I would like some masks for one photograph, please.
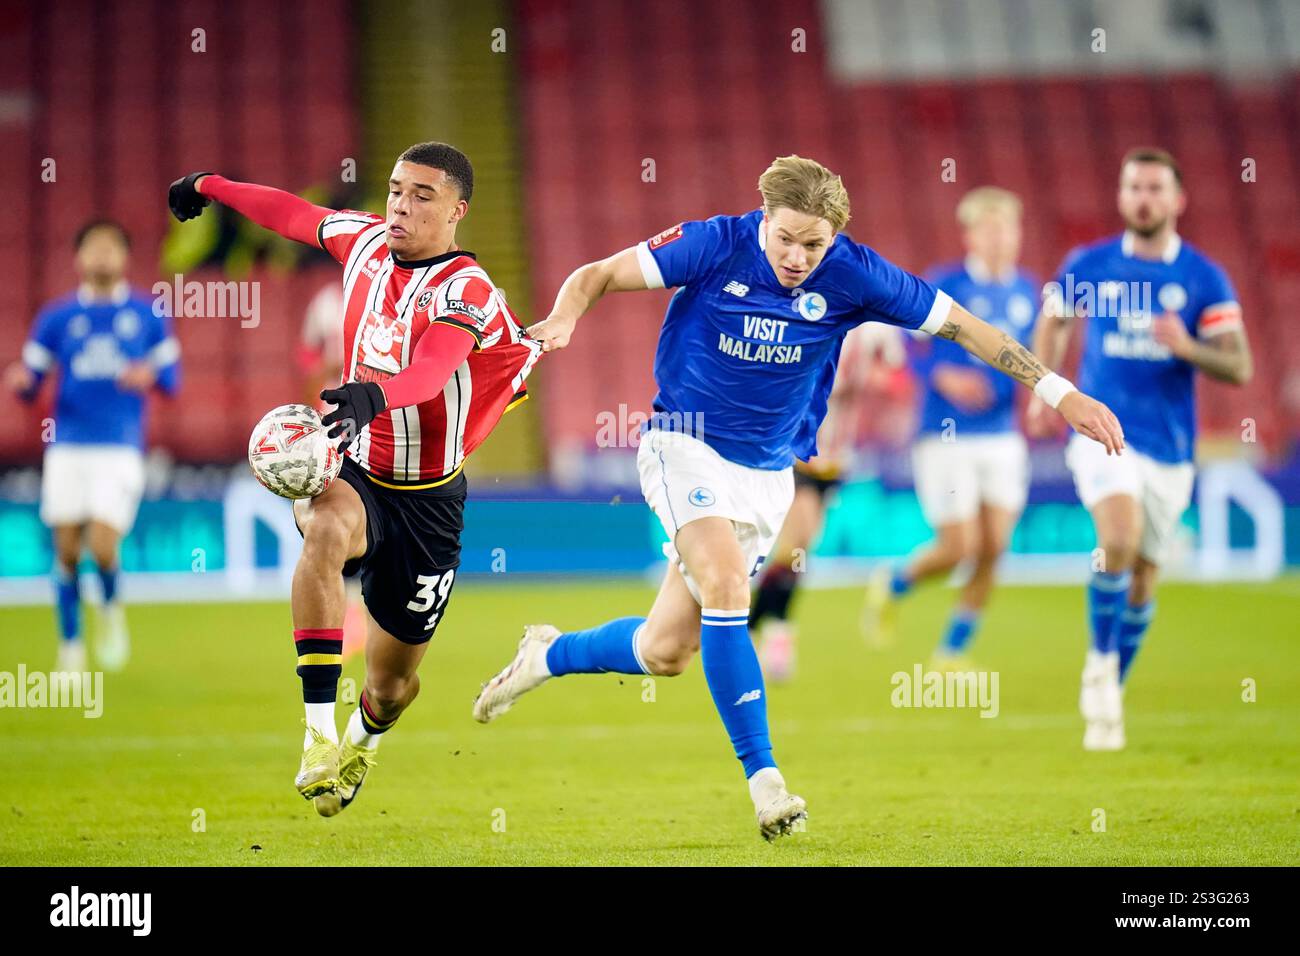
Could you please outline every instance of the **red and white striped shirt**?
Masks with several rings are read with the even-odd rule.
[[[345,209],[323,219],[318,228],[319,245],[343,265],[344,382],[384,382],[409,365],[419,338],[433,324],[448,324],[464,330],[476,340],[472,352],[451,376],[440,395],[418,405],[383,411],[361,431],[346,452],[375,479],[400,487],[424,487],[453,476],[468,455],[485,439],[505,411],[526,397],[525,380],[541,353],[541,345],[526,337],[516,316],[470,252],[454,251],[428,260],[398,263],[387,249],[383,217]]]

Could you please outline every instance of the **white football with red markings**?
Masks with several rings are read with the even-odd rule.
[[[262,485],[279,496],[291,499],[310,498],[323,493],[340,473],[343,458],[336,449],[336,440],[329,440],[317,409],[301,404],[288,404],[272,409],[258,422],[249,438],[248,457],[253,474]]]

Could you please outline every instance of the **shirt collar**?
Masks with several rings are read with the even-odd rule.
[[[128,301],[130,294],[129,284],[125,280],[121,280],[114,287],[107,299],[97,298],[88,284],[83,284],[79,286],[76,294],[78,303],[83,307],[98,304],[110,303],[114,305],[123,305]]]
[[[1016,277],[1016,270],[1013,265],[1000,274],[995,276],[984,261],[973,254],[968,254],[965,259],[964,264],[965,269],[972,279],[978,283],[987,285],[995,282],[1006,287],[1012,285]]]
[[[1168,240],[1160,258],[1165,264],[1171,264],[1176,261],[1181,250],[1181,238],[1177,233],[1173,233]],[[1121,250],[1123,255],[1128,258],[1134,258],[1135,234],[1130,230],[1125,230],[1121,242]]]
[[[476,260],[476,254],[467,250],[455,249],[434,257],[418,260],[403,260],[390,250],[390,256],[396,267],[409,270],[427,267],[449,261],[458,257],[463,256]]]

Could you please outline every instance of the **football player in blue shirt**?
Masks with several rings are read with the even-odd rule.
[[[770,840],[796,829],[805,817],[805,801],[789,792],[771,754],[762,672],[747,628],[751,577],[768,553],[793,499],[792,461],[813,458],[843,338],[852,326],[875,320],[952,339],[1031,386],[1074,426],[1115,453],[1123,447],[1123,435],[1110,411],[1043,367],[1023,345],[954,304],[950,297],[841,233],[849,218],[849,199],[840,178],[812,160],[790,155],[776,160],[758,181],[763,207],[747,214],[680,224],[643,243],[578,269],[564,282],[550,316],[528,330],[549,351],[567,346],[578,320],[607,292],[677,287],[664,319],[653,368],[659,390],[637,452],[642,491],[668,535],[669,569],[648,617],[624,617],[585,631],[563,633],[548,625],[528,625],[514,661],[486,683],[474,706],[474,718],[486,723],[506,711],[518,697],[552,677],[575,673],[680,674],[697,651],[716,707],[744,769],[762,835]]]
[[[1086,442],[1071,441],[1065,453],[1080,499],[1092,516],[1099,546],[1087,591],[1091,642],[1083,670],[1080,708],[1086,723],[1084,747],[1090,750],[1119,750],[1125,745],[1121,687],[1153,616],[1157,571],[1192,493],[1196,423],[1194,376],[1197,369],[1219,380],[1240,385],[1251,379],[1253,364],[1235,292],[1222,268],[1179,237],[1175,226],[1186,205],[1179,166],[1171,155],[1160,149],[1140,148],[1128,152],[1121,165],[1118,206],[1125,232],[1071,251],[1044,293],[1043,315],[1034,339],[1037,353],[1053,368],[1064,358],[1073,316],[1087,317],[1081,361],[1081,386],[1104,397],[1118,416],[1130,447],[1121,460],[1094,455]],[[1050,430],[1043,406],[1031,400],[1026,421],[1032,435]]]
[[[24,400],[33,400],[48,373],[59,368],[54,427],[46,437],[41,494],[41,519],[52,529],[56,556],[55,580],[58,625],[61,636],[58,670],[69,673],[84,673],[87,653],[81,637],[79,567],[83,547],[90,551],[98,570],[103,601],[95,657],[105,670],[121,670],[129,655],[129,639],[118,584],[120,542],[133,525],[144,484],[145,397],[154,387],[173,395],[178,387],[179,344],[170,331],[170,318],[156,314],[152,298],[131,289],[125,280],[131,243],[123,227],[113,220],[95,220],[77,232],[75,265],[81,282],[76,291],[47,305],[38,315],[20,361],[10,366],[5,376],[10,387]]]
[[[863,625],[870,640],[884,644],[891,635],[897,600],[918,583],[953,570],[960,562],[970,564],[970,573],[934,658],[940,668],[959,668],[993,586],[996,567],[1026,500],[1029,476],[1027,445],[1015,425],[1015,383],[973,354],[946,340],[929,338],[911,343],[921,399],[918,439],[913,448],[913,479],[925,518],[936,533],[936,542],[891,573],[886,567],[874,576],[867,594]],[[963,263],[934,270],[926,277],[980,317],[1019,342],[1028,343],[1042,286],[1016,265],[1021,245],[1021,201],[1012,193],[993,187],[980,187],[965,195],[956,209],[968,255]]]

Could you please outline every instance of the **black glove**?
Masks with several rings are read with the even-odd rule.
[[[211,200],[197,191],[195,184],[200,177],[212,174],[208,172],[195,172],[171,184],[168,195],[168,203],[171,211],[178,220],[183,222],[198,216]]]
[[[341,454],[366,425],[370,423],[387,405],[381,386],[373,382],[348,382],[335,389],[325,389],[320,392],[320,399],[339,406],[321,418],[328,438],[342,438],[338,448]]]

